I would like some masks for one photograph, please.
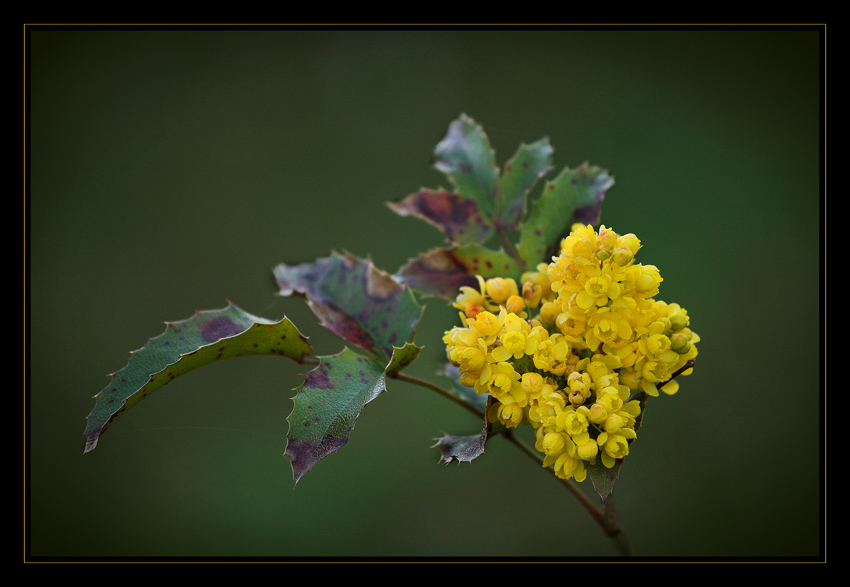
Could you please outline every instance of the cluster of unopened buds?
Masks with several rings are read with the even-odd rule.
[[[602,225],[597,233],[592,226],[574,225],[571,234],[561,241],[560,255],[522,275],[520,284],[510,278],[478,279],[480,288],[462,287],[454,305],[460,310],[461,324],[444,333],[449,361],[459,367],[461,383],[493,398],[487,416],[491,423],[499,422],[509,429],[526,423],[535,429],[535,448],[544,454],[543,467],[552,466],[558,478],[585,480],[586,465],[601,462],[609,469],[628,454],[643,397],[677,393],[680,383],[672,377],[691,373],[699,338],[689,327],[689,315],[680,305],[656,300],[661,280],[657,267],[634,262],[641,243],[634,234],[620,235]]]

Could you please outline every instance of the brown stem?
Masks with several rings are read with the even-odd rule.
[[[577,486],[572,480],[559,478],[550,467],[545,469],[562,483],[575,497],[602,529],[614,542],[620,553],[624,556],[630,556],[632,552],[625,534],[619,524],[613,500],[613,493],[604,500],[604,510],[597,508]],[[466,409],[479,418],[483,418],[484,413],[443,388],[426,380],[399,372],[387,375],[391,378],[403,381],[429,389]],[[505,430],[501,435],[533,460],[542,466],[542,456],[538,451],[533,450],[520,440],[509,430]],[[305,358],[302,363],[320,364],[320,358]],[[690,366],[686,365],[684,368],[674,373],[673,378]],[[693,367],[693,359],[688,364]]]
[[[695,363],[695,359],[689,359],[685,364],[685,365],[673,373],[669,379],[656,385],[656,389],[661,390],[661,388],[685,371],[694,367]]]
[[[508,253],[514,260],[517,264],[522,273],[525,269],[524,262],[520,258],[517,253],[515,249],[508,238],[502,227],[497,225],[496,228],[497,233],[505,246]]]
[[[441,387],[426,380],[399,372],[389,374],[389,377],[424,387],[433,391],[466,409],[478,417],[483,419],[484,413],[465,401]]]
[[[545,469],[562,483],[578,500],[595,521],[599,524],[605,534],[611,538],[620,552],[624,556],[631,556],[632,552],[628,540],[619,523],[613,501],[613,494],[609,494],[604,503],[604,511],[597,508],[578,487],[572,480],[559,478],[550,467]],[[505,431],[502,435],[534,461],[542,465],[542,455],[518,439],[509,431]]]

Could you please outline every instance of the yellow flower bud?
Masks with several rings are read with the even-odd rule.
[[[588,436],[586,432],[578,437],[574,438],[574,441],[576,445],[576,453],[578,457],[585,461],[594,462],[598,452],[598,444]]]
[[[546,302],[541,305],[538,318],[544,326],[554,326],[557,318],[561,315],[560,310],[554,302]]]
[[[597,247],[596,256],[597,260],[603,261],[609,258],[612,254],[612,250],[610,246],[605,245],[601,245]]]
[[[634,254],[631,249],[625,246],[620,246],[613,250],[611,256],[611,260],[619,266],[624,267],[633,260]]]
[[[538,393],[542,390],[544,382],[543,378],[539,373],[533,372],[529,372],[522,375],[521,382],[522,387],[529,393]]]
[[[610,414],[606,419],[603,424],[604,430],[610,434],[617,433],[627,424],[627,420],[621,416],[617,414]]]
[[[691,346],[691,342],[685,334],[681,332],[677,332],[672,335],[671,339],[671,348],[676,352],[680,354],[685,354],[690,350]]]
[[[543,452],[547,455],[556,455],[562,452],[567,444],[563,434],[558,432],[549,432],[543,437],[542,442]]]
[[[613,230],[602,225],[598,231],[597,240],[598,247],[606,247],[610,250],[616,247],[619,236]]]
[[[518,316],[522,313],[524,308],[525,304],[523,297],[516,295],[512,295],[506,300],[505,307],[508,313],[512,313]]]
[[[630,249],[635,255],[641,246],[640,241],[633,233],[629,233],[619,237],[617,240],[617,247],[624,246]]]
[[[640,267],[640,271],[638,275],[635,279],[635,292],[649,297],[658,292],[658,286],[662,280],[656,267],[651,265],[644,265]],[[671,316],[671,324],[674,319]]]
[[[671,315],[669,318],[671,325],[672,331],[678,331],[686,327],[689,323],[689,319],[687,315],[684,311],[680,311]]]
[[[522,294],[522,298],[525,304],[530,308],[536,308],[539,304],[542,297],[543,289],[538,285],[529,281],[523,284]]]
[[[595,404],[590,407],[588,418],[591,422],[601,425],[608,417],[608,413],[606,409],[602,406],[598,404]]]

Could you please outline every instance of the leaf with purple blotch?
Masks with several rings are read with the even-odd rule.
[[[552,159],[553,149],[546,138],[527,145],[523,144],[506,164],[500,182],[499,198],[500,202],[498,206],[500,210],[499,216],[502,227],[511,230],[518,227],[525,213],[528,193],[532,190],[537,181],[552,168]]]
[[[338,450],[347,443],[357,418],[365,406],[386,390],[384,367],[372,358],[358,353],[346,347],[341,353],[332,356],[320,357],[320,364],[306,375],[304,384],[298,387],[293,409],[288,419],[289,429],[285,453],[290,459],[294,478],[296,483],[323,458]]]
[[[196,312],[190,319],[168,323],[165,332],[149,341],[145,346],[133,352],[126,366],[112,375],[110,383],[95,396],[96,404],[87,419],[85,453],[93,450],[104,431],[120,416],[146,396],[187,372],[212,363],[236,357],[262,354],[286,356],[300,363],[313,351],[306,339],[288,318],[275,322],[256,317],[231,304],[222,309]]]
[[[498,169],[495,162],[495,157],[486,134],[476,122],[463,113],[461,116],[450,124],[446,134],[436,147],[433,154],[433,163],[435,168],[448,176],[460,196],[474,200],[484,217],[492,220],[497,218],[496,200],[498,189]]]
[[[592,224],[598,224],[602,202],[607,191],[615,182],[606,170],[585,163],[575,169],[566,168],[556,177],[547,183],[522,225],[517,251],[526,267],[532,268],[542,261],[548,261],[547,256],[557,251],[561,239],[568,234],[573,223]]]
[[[445,248],[435,249],[412,259],[395,273],[397,278],[407,283],[410,287],[426,293],[443,297],[451,300],[455,298],[461,286],[478,287],[477,274],[485,278],[496,277],[509,277],[517,279],[521,276],[521,271],[516,262],[503,250],[496,251],[477,244],[470,244]]]
[[[389,207],[400,216],[411,216],[422,219],[440,230],[449,242],[460,243],[483,242],[493,233],[492,221],[483,217],[475,200],[441,189],[424,188],[399,201],[386,203]]]
[[[310,307],[324,326],[350,344],[367,352],[386,366],[392,357],[395,347],[400,347],[413,340],[415,329],[422,311],[408,286],[395,281],[392,276],[376,268],[369,259],[362,260],[350,254],[335,253],[312,263],[293,265],[280,264],[273,271],[282,295],[300,294],[305,296]]]

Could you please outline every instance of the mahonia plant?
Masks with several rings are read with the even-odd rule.
[[[520,285],[512,278],[479,278],[479,288],[463,286],[455,301],[462,324],[444,333],[449,361],[458,366],[460,383],[492,398],[487,409],[487,421],[512,428],[524,423],[535,428],[535,448],[545,455],[543,466],[552,465],[557,477],[582,481],[586,478],[586,465],[596,465],[598,460],[610,470],[628,454],[646,396],[659,396],[658,385],[668,394],[676,393],[679,384],[670,377],[691,372],[699,338],[689,327],[688,313],[678,305],[654,300],[661,278],[655,266],[634,263],[641,242],[633,234],[619,235],[603,225],[597,233],[592,226],[576,224],[569,236],[562,241],[560,255],[522,275]]]
[[[680,384],[673,378],[692,371],[699,338],[692,330],[684,307],[655,299],[662,279],[656,266],[636,263],[639,239],[599,225],[602,201],[614,182],[606,170],[585,163],[548,180],[532,204],[528,197],[540,179],[551,170],[553,150],[547,139],[521,145],[500,172],[487,136],[474,120],[461,114],[434,149],[434,167],[447,176],[452,188],[424,188],[388,205],[398,215],[419,218],[439,229],[446,244],[422,253],[391,274],[375,267],[370,259],[337,252],[309,263],[277,265],[273,272],[281,296],[302,295],[320,323],[343,341],[343,349],[332,355],[316,357],[308,340],[287,317],[277,321],[255,316],[230,303],[223,309],[198,312],[187,320],[166,323],[166,331],[132,354],[126,366],[112,375],[109,384],[95,396],[95,406],[87,418],[85,453],[94,449],[105,430],[138,401],[183,374],[207,364],[244,355],[273,354],[313,367],[295,390],[285,453],[290,460],[295,484],[322,459],[345,445],[364,406],[386,391],[387,379],[400,379],[436,390],[481,416],[481,428],[472,435],[444,435],[435,442],[442,462],[469,462],[483,454],[486,442],[497,435],[511,435],[518,426],[531,426],[542,464],[561,478],[582,481],[589,475],[604,503],[641,423],[648,397],[676,393]],[[424,349],[414,341],[424,296],[438,296],[459,310],[459,324],[447,325],[444,337],[448,389],[403,373]]]

